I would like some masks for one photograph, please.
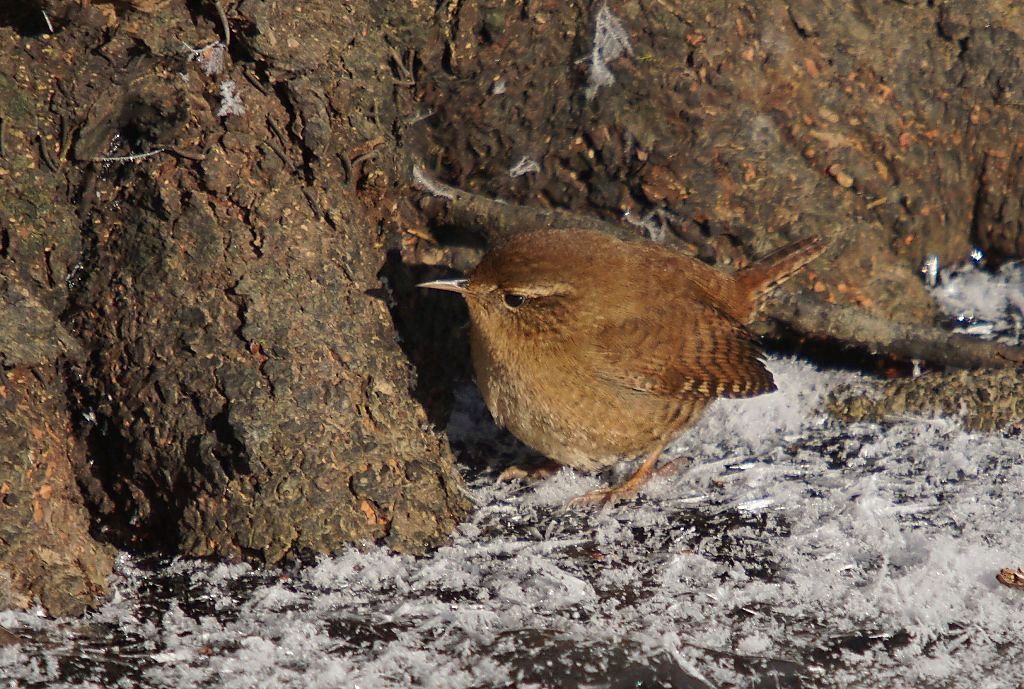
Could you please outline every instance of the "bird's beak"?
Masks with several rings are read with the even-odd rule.
[[[416,287],[462,293],[466,293],[469,280],[465,279],[448,279],[446,280],[438,280],[421,283]]]

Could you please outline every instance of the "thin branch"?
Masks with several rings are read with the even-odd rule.
[[[490,242],[526,231],[540,229],[591,229],[611,234],[627,240],[639,239],[637,234],[625,228],[594,218],[558,209],[545,209],[515,205],[458,189],[445,184],[428,175],[420,166],[414,166],[413,171],[413,180],[416,187],[433,195],[450,200],[446,222],[478,233]]]
[[[163,147],[146,153],[131,154],[123,156],[107,156],[92,158],[90,162],[123,162],[134,163],[157,155],[166,151]]]
[[[932,364],[958,369],[1024,367],[1024,347],[1015,346],[950,332],[934,326],[887,320],[856,306],[824,303],[817,295],[807,293],[772,300],[765,307],[762,313],[799,333],[813,337],[833,339],[846,344],[864,348],[874,354],[883,354],[903,360],[922,360]]]
[[[221,23],[224,35],[224,45],[227,49],[230,45],[231,34],[227,17],[220,0],[213,0],[214,5],[219,19]]]
[[[65,117],[62,113],[59,117],[60,129],[60,146],[58,154],[59,157],[62,162],[68,159],[68,155],[70,147],[71,129],[68,125]]]
[[[53,172],[57,172],[59,169],[59,165],[54,161],[45,139],[42,134],[37,134],[37,138],[39,143],[41,157],[45,165]]]
[[[197,161],[204,161],[206,158],[206,154],[199,151],[193,151],[175,146],[166,146],[165,151],[186,159]]]

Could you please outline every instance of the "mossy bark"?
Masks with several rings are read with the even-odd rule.
[[[930,372],[916,378],[897,379],[874,385],[863,384],[844,386],[832,392],[827,402],[828,411],[843,421],[890,422],[910,417],[958,419],[967,429],[978,431],[999,431],[1019,433],[1024,430],[1024,377],[1017,370],[987,370],[978,371]]]

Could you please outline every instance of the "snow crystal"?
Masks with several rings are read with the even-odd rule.
[[[590,58],[590,70],[585,94],[588,101],[593,99],[600,87],[613,85],[615,79],[607,64],[626,54],[633,54],[628,34],[619,20],[611,12],[605,3],[599,10],[596,17],[594,42]]]
[[[225,67],[225,58],[227,51],[225,44],[219,41],[215,41],[199,48],[194,48],[186,43],[184,45],[189,54],[188,60],[199,64],[204,73],[208,76],[215,76],[221,73]]]
[[[519,177],[529,173],[533,173],[540,172],[541,169],[539,164],[534,160],[525,156],[523,156],[517,163],[510,168],[509,173],[510,177]]]
[[[658,243],[664,243],[666,236],[666,229],[658,216],[660,209],[656,209],[648,212],[638,219],[631,211],[627,210],[622,214],[622,219],[630,224],[640,228],[646,238]]]
[[[221,100],[221,104],[217,114],[218,117],[224,117],[232,115],[243,115],[245,112],[245,108],[237,91],[237,86],[233,80],[226,80],[220,84],[219,89]]]
[[[432,178],[418,165],[414,165],[412,173],[414,186],[435,196],[450,199],[454,198],[454,192],[452,188]]]
[[[942,272],[940,282],[931,292],[941,306],[972,334],[985,335],[1005,335],[1014,340],[1020,339],[1024,329],[1024,262],[1004,264],[993,276],[974,264]]]

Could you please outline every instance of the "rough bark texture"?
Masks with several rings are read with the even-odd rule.
[[[84,461],[84,448],[73,436],[60,374],[54,366],[0,370],[0,607],[26,607],[39,603],[52,615],[78,614],[107,591],[107,578],[111,572],[113,552],[90,537],[90,518],[75,480],[73,469]]]
[[[906,3],[882,0],[855,3],[812,0],[754,3],[641,0],[607,4],[629,36],[633,49],[609,65],[616,81],[587,97],[597,13],[604,3],[447,3],[439,19],[445,40],[421,58],[429,64],[443,59],[453,77],[423,80],[423,97],[438,113],[429,121],[430,155],[427,161],[458,186],[509,199],[639,218],[653,211],[658,224],[689,241],[697,252],[725,263],[742,258],[734,243],[755,254],[790,237],[812,233],[839,238],[830,269],[808,279],[832,300],[866,305],[883,315],[919,322],[933,316],[933,306],[915,273],[925,258],[936,254],[943,264],[964,260],[972,243],[997,253],[1019,255],[1022,251],[1020,174],[1024,53],[1021,10],[996,0],[964,6],[953,2]],[[509,170],[524,156],[538,162],[539,171],[512,178]]]
[[[75,210],[67,198],[66,180],[40,158],[42,146],[54,146],[54,135],[38,134],[37,120],[49,116],[47,89],[36,80],[27,65],[45,65],[53,56],[53,47],[42,41],[27,41],[8,27],[0,27],[0,93],[4,94],[0,106],[0,386],[0,607],[42,605],[52,614],[77,614],[106,592],[113,553],[90,536],[91,521],[75,478],[86,469],[85,445],[74,435],[63,373],[67,358],[77,359],[84,354],[76,338],[60,324],[59,315],[66,305],[68,289],[65,279],[80,254],[82,245]]]
[[[76,341],[60,324],[54,314],[32,296],[32,292],[22,282],[9,261],[0,258],[0,465],[0,608],[42,605],[53,615],[77,614],[106,592],[112,561],[112,550],[97,543],[90,535],[90,520],[74,477],[85,466],[85,447],[73,435],[60,363],[66,355],[77,356],[81,351]]]
[[[90,80],[77,79],[68,86],[75,102],[100,104],[84,111],[85,125],[74,151],[78,160],[92,160],[120,135],[132,150],[169,146],[203,153],[202,161],[168,155],[110,170],[97,186],[123,202],[93,208],[93,254],[74,297],[73,322],[94,355],[83,372],[82,397],[108,425],[93,434],[93,445],[119,458],[105,468],[105,481],[130,514],[147,526],[175,525],[178,552],[189,555],[257,555],[269,563],[295,552],[331,552],[351,541],[382,540],[401,550],[418,551],[446,536],[464,507],[458,476],[444,441],[425,427],[426,416],[410,396],[411,372],[397,344],[386,300],[371,294],[393,233],[395,100],[383,32],[362,38],[361,29],[377,22],[365,6],[304,2],[301,13],[289,4],[250,2],[238,7],[245,26],[232,43],[239,62],[225,54],[222,72],[204,55],[191,66],[173,37],[197,33],[177,3],[115,28],[99,45],[117,76],[99,92]],[[387,144],[372,165],[354,166],[351,153]],[[245,111],[228,112],[227,84],[232,83]],[[140,40],[149,47],[141,57],[127,48]]]
[[[458,187],[540,208],[562,208],[618,222],[626,211],[650,233],[670,232],[700,257],[736,265],[791,238],[816,233],[836,240],[826,261],[792,286],[909,321],[927,322],[935,311],[917,273],[923,259],[962,260],[974,243],[1000,257],[1024,251],[1021,168],[1024,157],[1024,15],[1006,0],[912,2],[625,0],[621,2],[356,2],[252,0],[226,4],[230,49],[214,3],[167,0],[88,5],[47,0],[50,34],[37,7],[0,8],[0,273],[6,281],[1,307],[22,325],[0,335],[6,409],[0,427],[6,508],[24,524],[26,504],[69,515],[59,523],[69,544],[46,573],[54,585],[35,590],[19,573],[14,604],[37,594],[70,611],[96,591],[107,553],[89,540],[70,478],[73,467],[96,520],[119,527],[117,543],[169,544],[184,555],[253,555],[270,562],[301,552],[333,552],[349,541],[379,540],[415,552],[441,540],[467,507],[447,444],[427,422],[442,423],[450,376],[466,370],[458,304],[413,296],[418,263],[469,268],[482,246],[452,251],[428,241],[446,215],[444,200],[423,198],[408,177],[414,161]],[[615,83],[595,84],[595,29],[604,6],[603,36],[616,38],[616,17],[631,48],[606,64]],[[27,545],[0,552],[0,567],[16,564]],[[21,545],[55,538],[38,528]],[[145,159],[103,159],[157,151]],[[43,488],[62,500],[37,501]]]
[[[387,250],[395,244],[397,90],[384,28],[367,4],[304,3],[300,12],[289,3],[248,2],[238,7],[231,53],[210,45],[219,30],[214,10],[172,1],[143,9],[49,4],[54,35],[31,25],[40,16],[25,12],[0,26],[4,60],[0,72],[4,94],[1,181],[5,199],[0,257],[51,317],[59,313],[84,344],[86,356],[63,380],[53,365],[34,376],[22,368],[18,337],[5,338],[6,404],[0,439],[11,504],[27,511],[40,491],[80,508],[69,459],[80,450],[63,405],[69,388],[78,426],[91,454],[80,484],[119,544],[169,545],[184,555],[252,555],[273,563],[288,555],[337,551],[347,543],[378,540],[412,553],[443,540],[467,507],[449,449],[410,394],[414,375],[398,344],[385,295],[375,293]],[[79,607],[51,595],[56,613],[78,610],[103,583],[92,560],[74,563],[87,525],[81,514],[54,527],[72,542],[47,562],[62,594]],[[46,547],[46,537],[29,532],[0,557],[16,570],[11,604],[26,604],[37,589],[20,586],[34,571],[16,562],[29,546]],[[48,488],[25,457],[41,452],[50,471]],[[166,152],[138,160],[100,160],[159,149]],[[41,432],[27,422],[33,414],[49,420]],[[202,46],[197,53],[183,49],[182,41]],[[241,107],[230,108],[232,84]]]

